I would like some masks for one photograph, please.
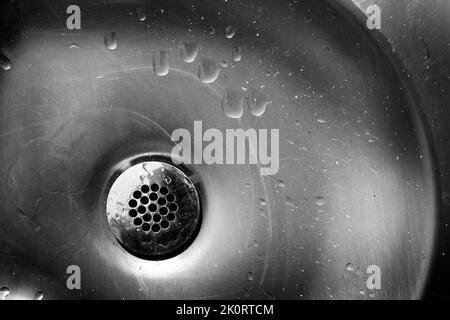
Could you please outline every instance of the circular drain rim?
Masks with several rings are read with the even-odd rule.
[[[172,169],[178,172],[188,181],[197,202],[197,213],[193,228],[186,238],[177,246],[165,252],[141,252],[129,246],[117,235],[109,222],[108,213],[106,209],[107,222],[115,238],[123,249],[132,255],[145,260],[163,260],[171,258],[178,255],[187,249],[195,240],[201,228],[203,217],[202,203],[201,196],[202,192],[201,184],[194,179],[194,175],[185,165],[175,165],[169,156],[163,155],[153,155],[143,155],[137,156],[127,161],[124,167],[123,162],[121,167],[115,170],[109,179],[104,190],[104,196],[105,208],[108,203],[108,197],[116,181],[129,169],[137,165],[149,162],[159,163],[166,166],[172,167]],[[168,230],[161,227],[162,223],[169,222],[169,225],[173,223],[177,223],[177,218],[172,211],[168,209],[166,213],[159,215],[161,209],[178,200],[177,196],[168,190],[163,190],[165,197],[173,195],[173,201],[167,203],[163,206],[156,205],[156,209],[153,213],[148,208],[149,206],[156,203],[159,199],[151,200],[148,202],[146,212],[142,214],[138,213],[139,201],[134,209],[129,207],[130,211],[134,210],[136,215],[133,220],[139,218],[137,228],[141,228],[145,222],[142,217],[148,213],[152,214],[152,222],[155,214],[162,216],[158,224],[152,224],[148,231],[143,230],[148,234]],[[152,193],[160,193],[161,186],[156,190],[152,190],[151,184],[148,184],[149,189],[148,196]],[[130,193],[128,200],[132,200],[132,193],[143,187],[145,190],[145,185],[141,185]],[[176,204],[178,212],[180,205]],[[128,201],[125,206],[128,208]]]

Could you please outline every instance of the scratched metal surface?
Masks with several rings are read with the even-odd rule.
[[[10,288],[10,298],[30,298],[39,289],[46,299],[105,298],[145,299],[186,298],[367,299],[419,298],[422,294],[433,256],[437,217],[436,189],[433,174],[433,159],[420,111],[421,96],[430,104],[438,96],[417,93],[416,83],[399,67],[402,55],[409,56],[408,48],[394,53],[391,48],[406,45],[396,31],[391,44],[383,34],[371,35],[363,26],[362,12],[366,2],[282,1],[209,2],[181,1],[150,2],[112,1],[110,5],[102,1],[78,2],[83,9],[82,31],[70,32],[64,28],[66,1],[27,4],[16,0],[10,19],[16,23],[3,24],[9,38],[3,38],[2,50],[11,58],[12,69],[0,74],[0,199],[0,285]],[[261,177],[254,166],[191,166],[203,185],[204,221],[196,240],[183,254],[161,262],[139,260],[120,248],[107,226],[101,194],[113,163],[141,151],[171,152],[168,134],[177,128],[192,129],[193,120],[202,120],[204,128],[280,128],[280,171],[275,177]],[[243,87],[247,90],[263,86],[272,101],[262,117],[256,118],[247,112],[239,121],[226,117],[220,107],[224,89]],[[218,80],[208,85],[197,80],[197,67],[202,58],[223,63]],[[170,53],[170,73],[165,77],[154,75],[152,57],[163,49]],[[198,42],[200,49],[196,62],[188,65],[179,56],[179,43],[186,40]],[[368,265],[379,265],[382,272],[382,290],[364,291]],[[82,289],[71,291],[66,288],[66,267],[77,264],[82,269]],[[117,32],[118,49],[107,50],[103,35]],[[392,15],[407,15],[402,8],[387,1],[380,3]],[[144,23],[136,19],[136,6],[144,6],[152,13]],[[230,23],[238,30],[232,40],[223,36],[223,31]],[[238,63],[230,59],[234,45],[241,47],[242,59]],[[411,42],[411,51],[423,50],[423,41]],[[409,59],[405,66],[417,72],[418,64]],[[393,32],[395,23],[390,22],[386,33]],[[418,15],[416,4],[410,10]]]
[[[416,89],[421,112],[426,119],[436,159],[435,167],[440,185],[440,213],[438,221],[439,226],[435,251],[436,253],[430,280],[425,294],[426,298],[449,298],[449,294],[444,283],[449,283],[450,279],[448,272],[450,261],[448,252],[450,237],[448,226],[450,222],[450,212],[449,153],[449,133],[446,126],[450,116],[448,106],[450,102],[449,86],[450,68],[450,57],[448,44],[450,37],[450,2],[443,0],[430,1],[372,1],[384,9],[382,33],[392,47],[395,54],[405,68],[407,76]],[[342,1],[349,8],[356,3],[356,10],[365,11],[370,1]]]

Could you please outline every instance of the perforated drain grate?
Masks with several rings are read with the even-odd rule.
[[[141,228],[141,231],[157,233],[161,231],[169,230],[176,225],[176,219],[179,206],[178,206],[176,197],[169,188],[165,186],[161,186],[157,183],[154,183],[149,186],[148,184],[142,184],[139,188],[132,192],[131,196],[128,202],[128,214],[133,220],[134,225]]]
[[[199,195],[194,184],[188,176],[178,168],[168,163],[157,161],[147,161],[132,166],[119,175],[112,185],[108,194],[106,208],[108,222],[116,238],[125,249],[131,253],[140,257],[150,259],[163,259],[175,255],[183,250],[191,243],[197,232],[201,219],[201,212]]]

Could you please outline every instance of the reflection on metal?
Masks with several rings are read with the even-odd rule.
[[[431,1],[382,1],[382,30],[367,30],[365,8],[370,1],[360,0],[362,12],[350,1],[277,1],[265,0],[227,1],[133,1],[77,0],[82,12],[82,32],[71,33],[65,26],[65,6],[58,1],[3,1],[0,12],[3,42],[0,61],[0,287],[8,298],[34,297],[36,289],[45,293],[44,299],[72,298],[157,299],[209,298],[228,299],[359,299],[420,298],[434,253],[436,222],[436,193],[432,157],[422,121],[417,112],[418,97],[411,89],[411,80],[382,34],[401,18],[408,15],[404,8],[421,12]],[[125,162],[142,154],[170,154],[173,146],[169,133],[179,128],[190,128],[197,119],[210,129],[280,129],[280,166],[278,175],[262,177],[256,165],[219,165],[191,164],[189,175],[168,163],[154,163],[153,176],[144,170],[143,162]],[[407,39],[406,56],[415,57],[413,67],[425,59],[431,68],[414,72],[429,79],[429,88],[439,79],[447,79],[444,65],[437,62],[436,43],[421,35],[428,47],[417,37],[420,48],[408,49],[412,39]],[[266,91],[272,104],[257,118],[241,102],[239,92],[250,94],[253,88]],[[179,215],[164,229],[161,196],[192,218],[182,221]],[[67,290],[65,279],[60,277],[71,264],[81,267],[81,290]],[[373,290],[366,287],[368,266],[380,266],[381,288]],[[189,41],[198,45],[187,60],[180,57],[180,45]],[[438,109],[444,105],[423,90],[421,98]],[[105,46],[104,34],[117,33],[117,45]],[[150,200],[152,184],[158,183],[157,201]],[[236,32],[228,39],[223,32],[231,24]],[[399,51],[403,31],[393,41]],[[185,229],[189,236],[172,236]],[[430,33],[437,34],[438,26],[432,25]],[[68,49],[75,40],[78,49]],[[200,196],[202,220],[199,227]],[[188,228],[179,230],[178,221]],[[138,200],[145,208],[140,214]],[[155,202],[156,212],[148,206]]]

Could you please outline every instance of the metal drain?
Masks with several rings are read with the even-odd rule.
[[[201,210],[199,196],[194,184],[188,176],[178,168],[169,163],[158,161],[145,161],[132,166],[120,174],[110,188],[107,199],[106,212],[108,222],[116,238],[125,249],[136,256],[149,259],[163,259],[177,254],[187,247],[192,241],[196,234],[201,220]]]
[[[149,186],[148,184],[142,184],[139,188],[132,192],[130,199],[128,201],[128,214],[133,220],[134,225],[141,228],[143,232],[150,232],[157,233],[163,230],[169,230],[175,225],[178,209],[177,198],[168,187],[159,185],[158,183],[154,183]]]

